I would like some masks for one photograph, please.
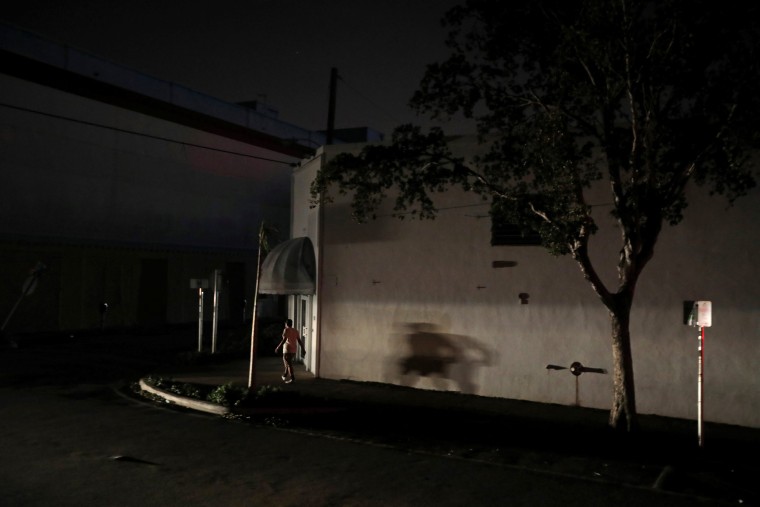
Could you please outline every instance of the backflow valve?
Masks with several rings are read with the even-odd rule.
[[[571,364],[569,368],[567,367],[550,364],[546,366],[546,369],[553,370],[560,370],[569,369],[571,373],[575,376],[575,399],[576,397],[575,405],[580,407],[579,394],[579,377],[582,373],[587,372],[603,374],[607,373],[607,369],[599,368],[586,367],[577,361]]]

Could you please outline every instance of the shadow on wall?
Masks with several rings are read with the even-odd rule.
[[[421,377],[431,377],[435,388],[441,390],[452,390],[449,383],[453,383],[456,391],[476,395],[477,387],[473,380],[476,368],[488,365],[492,354],[474,339],[468,336],[442,333],[434,323],[407,323],[403,326],[407,331],[405,338],[409,354],[398,362],[398,376],[399,384],[412,387],[418,383]]]

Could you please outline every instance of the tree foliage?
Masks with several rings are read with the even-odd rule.
[[[491,201],[491,213],[539,232],[544,245],[554,254],[569,254],[575,259],[613,317],[613,334],[627,341],[627,320],[637,279],[652,255],[663,225],[678,225],[688,204],[685,191],[691,181],[733,201],[755,185],[749,160],[758,142],[760,9],[710,0],[530,0],[523,2],[470,0],[445,15],[450,53],[447,60],[429,65],[411,104],[420,112],[440,120],[462,115],[475,121],[482,154],[466,161],[451,154],[442,130],[424,131],[408,125],[397,128],[389,144],[366,147],[360,154],[338,156],[322,169],[312,186],[312,197],[330,201],[330,191],[350,192],[356,219],[369,219],[392,187],[398,191],[393,211],[428,218],[435,217],[434,194],[458,185]],[[617,287],[605,287],[588,257],[588,242],[597,229],[589,189],[602,183],[609,187],[611,208],[622,233]],[[632,371],[615,380],[633,398]],[[632,404],[621,410],[631,417]]]

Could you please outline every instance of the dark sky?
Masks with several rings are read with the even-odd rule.
[[[425,65],[442,59],[448,54],[444,44],[445,32],[439,23],[443,13],[459,2],[455,0],[215,0],[23,0],[4,7],[2,17],[4,22],[163,80],[171,81],[229,102],[263,100],[279,110],[281,120],[314,130],[326,129],[330,68],[336,67],[341,77],[337,95],[336,128],[368,126],[387,134],[399,123],[412,122],[428,125],[424,118],[417,118],[407,105],[423,74]],[[462,130],[452,126],[446,130],[453,133]]]

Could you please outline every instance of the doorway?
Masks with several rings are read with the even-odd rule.
[[[299,361],[303,361],[306,366],[306,371],[311,371],[311,368],[309,367],[312,349],[311,338],[311,296],[307,295],[296,295],[294,298],[294,327],[298,330],[307,346],[306,356],[302,360],[300,354],[297,355]]]

